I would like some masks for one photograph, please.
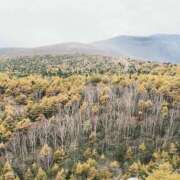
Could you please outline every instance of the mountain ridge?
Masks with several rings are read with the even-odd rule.
[[[95,42],[91,43],[86,43],[72,42],[49,45],[31,48],[0,48],[0,57],[5,57],[3,58],[10,57],[23,56],[46,55],[51,54],[51,55],[74,54],[100,55],[115,56],[125,56],[137,59],[142,59],[154,61],[163,62],[180,63],[180,35],[172,34],[155,34],[148,36],[132,36],[124,35],[118,36],[105,40]]]

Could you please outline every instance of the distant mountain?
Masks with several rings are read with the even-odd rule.
[[[164,62],[180,63],[180,35],[176,35],[156,34],[158,35],[146,36],[120,36],[116,37],[106,40],[95,42],[90,44],[76,43],[65,43],[53,45],[34,48],[4,48],[0,49],[0,57],[28,56],[37,55],[44,55],[49,54],[53,55],[70,54],[87,54],[91,55],[94,54],[98,55],[121,56],[125,56],[133,58]]]
[[[158,35],[146,36],[148,37],[128,36],[120,36],[110,39],[94,43],[95,46],[99,49],[105,51],[103,50],[109,51],[107,52],[114,55],[118,55],[129,56],[135,58],[140,58],[150,60],[154,60],[164,62],[180,63],[180,35],[174,35],[156,34]]]
[[[0,57],[10,57],[25,56],[44,55],[53,55],[70,54],[90,54],[88,55],[95,54],[101,54],[99,55],[107,54],[103,51],[105,50],[101,50],[95,46],[90,44],[86,44],[73,42],[71,43],[64,43],[52,45],[39,47],[33,48],[4,48],[0,49]]]

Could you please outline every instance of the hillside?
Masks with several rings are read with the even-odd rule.
[[[180,63],[180,35],[166,35],[161,34],[155,35],[145,37],[127,36],[120,36],[110,39],[89,44],[77,43],[65,43],[59,44],[40,47],[34,48],[6,48],[0,49],[0,57],[12,57],[23,56],[46,55],[51,55],[74,54],[98,55],[119,56],[123,56],[140,59],[163,62]]]
[[[89,44],[77,43],[73,42],[71,43],[65,43],[53,45],[46,46],[33,48],[4,48],[0,49],[0,57],[11,57],[26,56],[45,55],[55,55],[72,54],[85,54],[89,55],[94,54],[107,54],[102,50],[100,50],[95,47],[95,46]]]
[[[58,55],[54,56],[50,55],[7,59],[0,59],[0,173],[0,179],[5,180],[106,180],[126,180],[131,177],[136,177],[143,180],[155,180],[160,178],[167,180],[179,180],[180,178],[180,97],[180,66],[175,64],[148,62],[123,58],[95,55],[79,55]]]
[[[108,40],[97,42],[95,44],[97,48],[108,51],[111,54],[116,55],[120,55],[129,56],[135,58],[140,58],[148,60],[154,60],[162,62],[180,63],[180,50],[179,52],[180,46],[180,35],[166,35],[160,34],[158,35],[154,35],[145,37],[129,36],[121,36],[113,38]]]

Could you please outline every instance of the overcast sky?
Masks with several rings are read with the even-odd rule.
[[[147,35],[161,33],[165,33],[180,34],[180,0],[0,0],[0,47],[10,47],[14,46],[19,47],[27,47],[40,46],[50,44],[75,41],[82,42],[90,42],[104,39],[119,35]]]

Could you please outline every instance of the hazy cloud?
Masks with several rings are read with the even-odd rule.
[[[157,33],[180,33],[180,13],[179,9],[180,5],[180,0],[110,0],[44,0],[0,0],[0,47],[7,46],[38,46],[47,44],[51,44],[70,41],[89,42],[109,38],[115,35],[125,34],[136,35],[147,35]]]

